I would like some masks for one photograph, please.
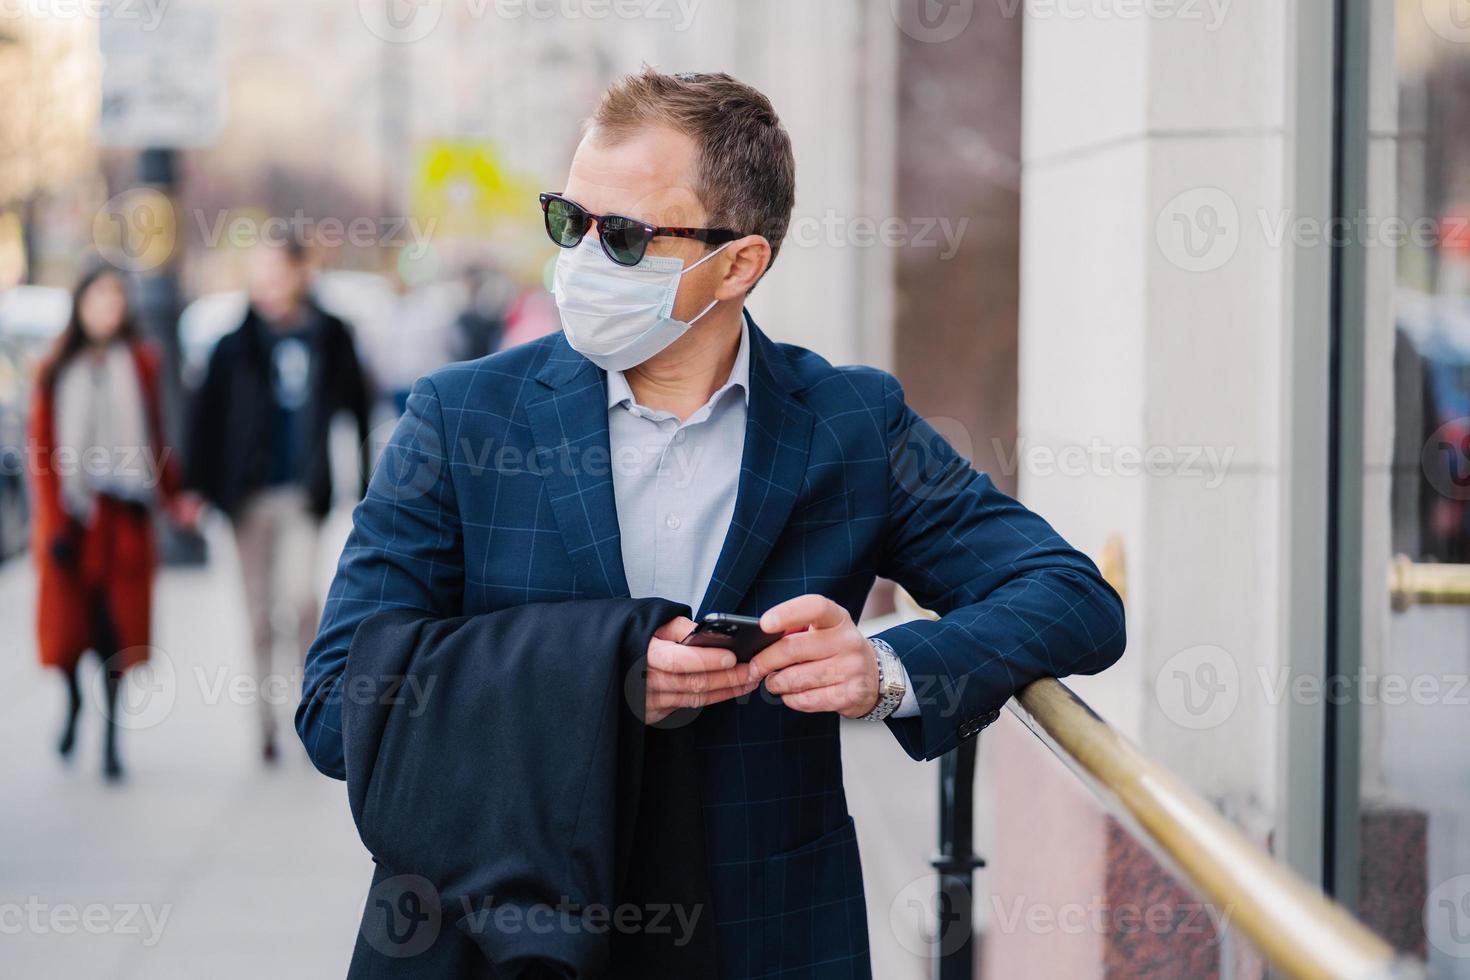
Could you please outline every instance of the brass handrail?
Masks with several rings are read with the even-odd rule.
[[[1470,565],[1460,564],[1417,563],[1404,555],[1397,555],[1389,567],[1389,590],[1392,607],[1396,612],[1403,612],[1413,605],[1470,605]]]
[[[1422,978],[1422,965],[1399,957],[1389,945],[1329,898],[1256,846],[1200,796],[1111,727],[1060,681],[1045,677],[1026,686],[1007,707],[1064,760],[1090,776],[1096,787],[1109,793],[1149,839],[1211,904],[1230,911],[1230,920],[1277,971],[1290,978]],[[921,617],[936,618],[900,590],[896,602]]]

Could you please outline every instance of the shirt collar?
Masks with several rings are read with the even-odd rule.
[[[741,337],[736,356],[726,382],[712,394],[707,404],[711,404],[732,387],[738,387],[747,406],[749,402],[749,378],[750,354],[749,323],[742,320]],[[608,371],[607,376],[607,407],[611,409],[625,403],[629,405],[637,404],[623,371]]]

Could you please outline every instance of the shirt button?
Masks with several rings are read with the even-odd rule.
[[[681,525],[681,521],[679,517],[672,513],[667,515],[665,523],[670,530],[675,530],[679,529]]]
[[[681,444],[686,440],[686,432],[682,429],[674,434],[673,440],[675,444]]]

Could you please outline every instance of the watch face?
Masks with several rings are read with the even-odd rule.
[[[903,672],[898,659],[896,655],[884,651],[883,664],[881,672],[882,682],[880,689],[880,695],[886,697],[893,696],[901,698],[904,692]]]

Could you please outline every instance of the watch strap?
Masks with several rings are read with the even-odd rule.
[[[878,637],[870,637],[869,642],[872,646],[878,663],[879,677],[878,682],[879,694],[877,702],[872,710],[860,719],[880,721],[891,715],[902,703],[906,688],[901,661],[890,644]]]

